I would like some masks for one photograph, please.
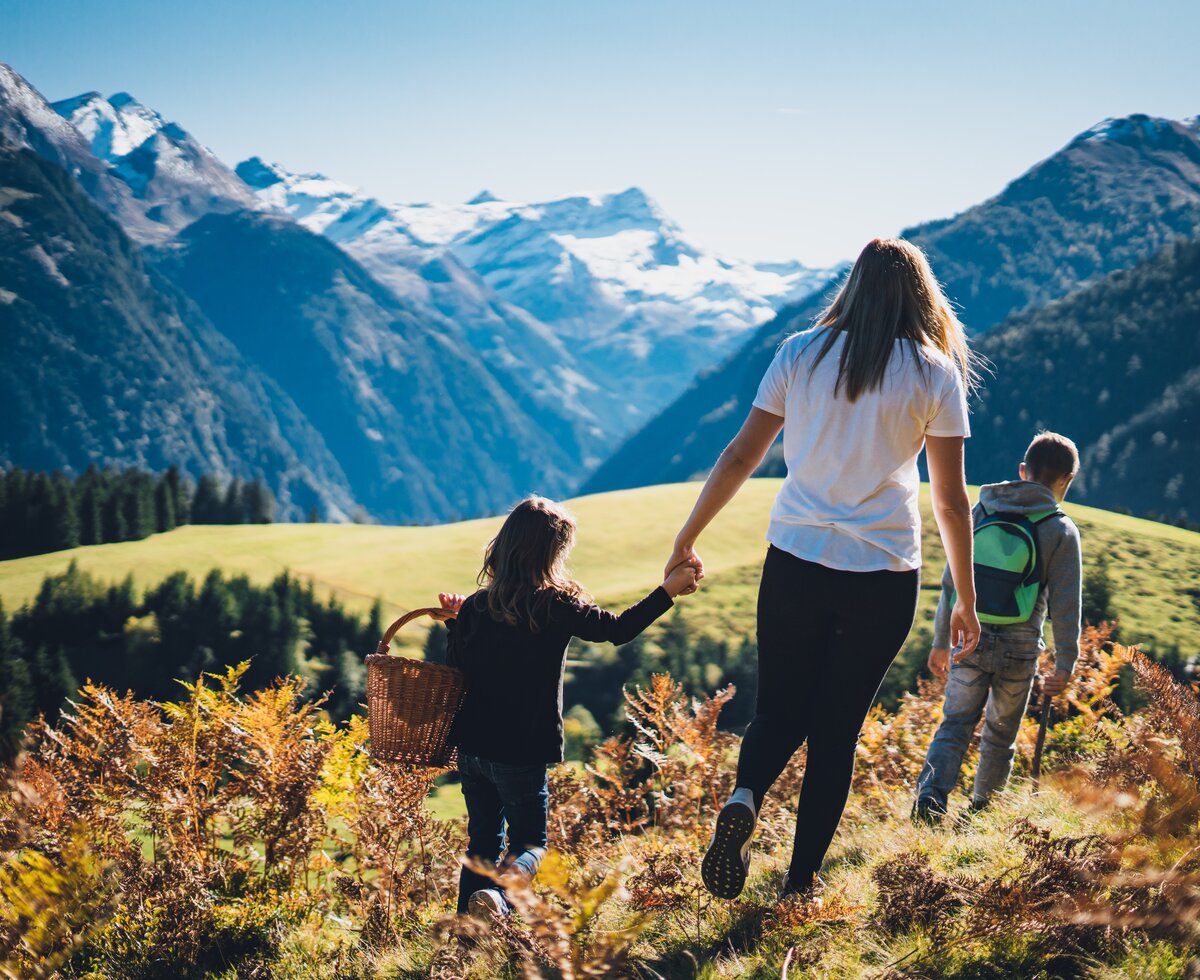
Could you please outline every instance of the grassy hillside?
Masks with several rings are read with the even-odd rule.
[[[433,527],[299,524],[187,527],[141,541],[88,547],[0,563],[0,598],[10,610],[33,598],[44,575],[63,571],[72,560],[101,579],[118,580],[131,573],[139,586],[152,585],[179,568],[198,576],[215,567],[265,583],[285,568],[314,582],[318,591],[339,597],[351,608],[365,609],[379,596],[388,615],[430,603],[441,589],[472,590],[482,548],[499,526],[499,517]],[[1150,636],[1191,649],[1200,630],[1200,533],[1068,503],[1065,508],[1081,527],[1088,564],[1106,554],[1114,589],[1114,604],[1130,640]],[[676,530],[693,504],[699,485],[684,483],[587,496],[570,502],[580,522],[579,542],[572,564],[576,574],[598,599],[611,604],[633,599],[657,583]],[[752,480],[701,540],[700,549],[710,573],[703,593],[680,601],[683,614],[697,626],[738,636],[753,631],[754,603],[768,514],[779,480]],[[943,555],[929,511],[927,489],[921,498],[925,517],[925,587],[919,624],[931,619]],[[420,631],[413,631],[407,641],[419,642]]]

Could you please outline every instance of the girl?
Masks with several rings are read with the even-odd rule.
[[[447,662],[464,670],[466,694],[450,735],[458,750],[458,764],[468,815],[468,857],[485,860],[530,876],[535,874],[546,845],[548,808],[547,765],[563,761],[563,671],[567,648],[572,636],[595,642],[628,643],[671,607],[674,596],[696,590],[696,568],[685,558],[666,572],[664,583],[619,616],[589,603],[580,585],[569,577],[564,564],[575,541],[576,522],[567,511],[547,498],[529,497],[514,508],[486,550],[478,581],[482,588],[470,597],[441,594],[442,607],[457,614],[451,625]],[[484,916],[508,914],[503,889],[465,866],[460,873],[458,912]]]
[[[920,249],[903,240],[873,240],[864,248],[836,297],[814,327],[784,340],[767,370],[744,426],[716,463],[677,539],[668,567],[697,558],[696,538],[754,471],[782,428],[787,474],[772,510],[758,604],[758,702],[741,747],[735,792],[721,812],[700,872],[707,888],[720,898],[738,896],[748,873],[750,840],[764,796],[799,746],[808,742],[807,766],[798,805],[795,842],[783,895],[814,896],[819,872],[846,803],[859,731],[883,677],[910,630],[917,602],[920,541],[918,454],[926,448],[935,513],[958,597],[950,622],[960,658],[972,652],[979,636],[972,565],[972,521],[963,468],[963,440],[969,433],[965,391],[977,381],[963,331]]]

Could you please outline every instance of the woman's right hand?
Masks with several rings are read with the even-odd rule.
[[[681,565],[686,563],[695,570],[695,581],[681,593],[685,595],[693,593],[698,590],[698,582],[704,578],[704,566],[702,560],[696,551],[694,545],[684,545],[677,541],[674,549],[664,568],[663,576],[665,582],[670,579],[673,572]]]
[[[698,590],[698,568],[695,562],[684,560],[671,569],[664,577],[663,588],[672,598],[682,595],[692,594]]]
[[[721,454],[708,476],[691,513],[678,533],[672,554],[664,569],[664,581],[676,566],[686,561],[695,567],[697,583],[704,578],[704,564],[695,550],[694,542],[752,474],[762,461],[784,424],[783,417],[752,407],[739,432]],[[682,594],[696,591],[696,584]]]
[[[953,659],[956,664],[974,652],[978,644],[981,630],[974,604],[964,604],[961,600],[955,602],[950,621],[950,634],[952,646],[956,648]]]

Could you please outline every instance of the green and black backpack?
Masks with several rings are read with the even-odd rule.
[[[974,568],[976,591],[976,612],[981,623],[1006,624],[1026,622],[1032,614],[1042,586],[1042,574],[1038,543],[1038,525],[1063,512],[1057,508],[1029,514],[989,511],[980,503],[974,529]]]

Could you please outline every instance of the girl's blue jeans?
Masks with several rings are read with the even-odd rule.
[[[472,754],[460,752],[458,762],[462,790],[468,813],[468,857],[481,859],[508,868],[515,868],[532,878],[545,852],[547,838],[548,800],[547,766],[543,765],[523,766],[494,762]],[[465,914],[470,895],[481,889],[494,888],[504,891],[489,878],[463,867],[460,876],[457,910]]]
[[[928,750],[917,788],[918,801],[928,801],[944,811],[957,783],[963,759],[981,715],[985,714],[979,760],[971,800],[980,807],[1005,785],[1011,772],[1018,730],[1026,710],[1041,654],[1036,641],[1028,637],[1008,639],[1002,634],[984,633],[976,650],[958,664],[952,663],[945,693],[943,719]]]

